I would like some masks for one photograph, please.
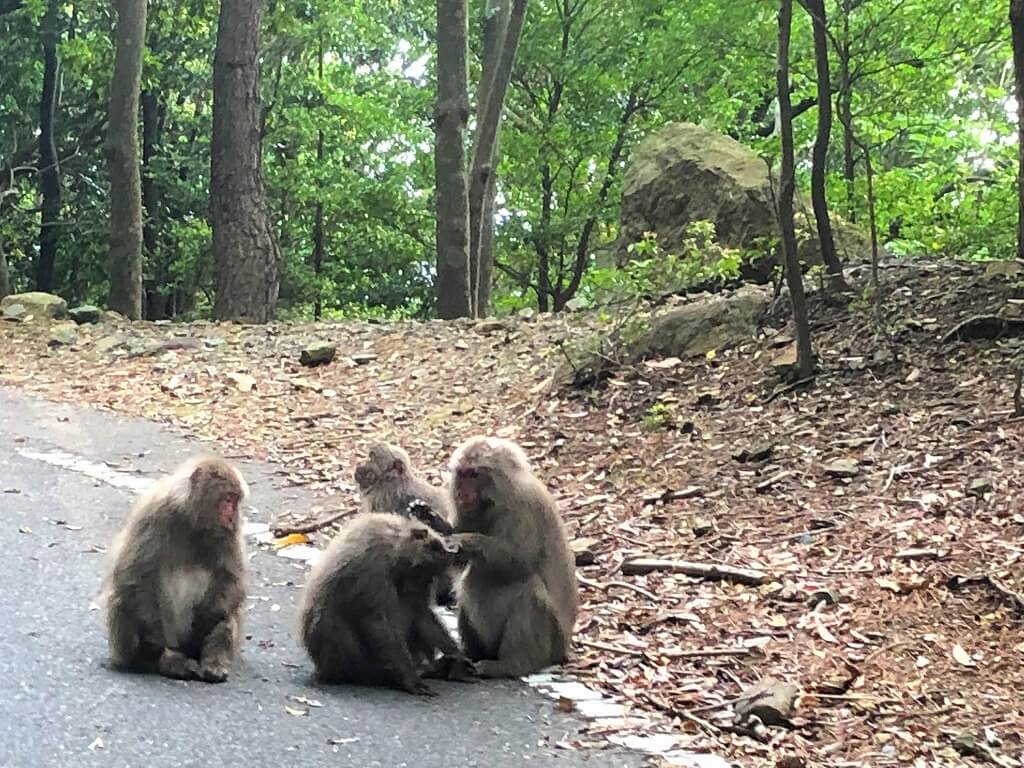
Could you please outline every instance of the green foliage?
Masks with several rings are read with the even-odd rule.
[[[641,420],[642,427],[648,431],[668,431],[675,428],[675,414],[673,408],[665,402],[656,402],[648,408]]]
[[[695,227],[683,249],[666,254],[650,236],[634,245],[627,267],[617,270],[601,253],[615,242],[623,171],[632,148],[644,134],[670,120],[695,121],[734,136],[770,158],[777,154],[777,138],[771,135],[776,6],[753,0],[665,3],[658,0],[590,0],[586,3],[531,2],[502,125],[498,182],[495,310],[508,314],[526,307],[575,308],[661,295],[691,284],[734,276],[744,255],[718,247],[706,223]],[[434,4],[431,0],[280,0],[266,5],[262,50],[263,162],[271,219],[282,253],[281,317],[310,318],[319,299],[323,317],[428,317],[432,307],[434,246],[432,144]],[[828,3],[836,107],[844,101],[840,51],[848,48],[850,126],[856,139],[847,158],[841,115],[836,114],[827,191],[834,210],[864,227],[867,213],[862,143],[871,151],[879,231],[890,252],[972,259],[1009,258],[1015,253],[1015,139],[1009,42],[1004,5],[985,0]],[[147,207],[146,286],[151,300],[181,317],[203,316],[212,297],[213,275],[207,207],[212,102],[211,75],[218,7],[212,0],[150,5],[143,86],[158,102],[156,134],[144,172],[157,196]],[[106,290],[107,184],[103,142],[112,50],[110,4],[88,1],[61,7],[62,99],[57,124],[63,202],[57,270],[59,289],[70,300],[102,300]],[[16,290],[30,288],[39,230],[37,156],[38,106],[42,72],[38,34],[45,1],[28,0],[0,16],[0,232]],[[815,94],[809,19],[797,12],[793,29],[792,72],[795,104]],[[795,120],[799,180],[805,184],[815,120],[813,107]],[[314,231],[318,210],[324,222],[323,261],[314,265]],[[471,9],[471,46],[477,46],[482,1]],[[471,78],[475,84],[480,64],[471,55]],[[853,183],[843,177],[847,160],[853,165]]]

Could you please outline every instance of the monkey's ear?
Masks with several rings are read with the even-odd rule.
[[[403,462],[399,459],[395,459],[392,463],[391,470],[397,474],[402,474],[404,469]]]
[[[191,474],[190,479],[191,484],[194,485],[198,484],[203,477],[204,472],[204,468],[200,465],[195,468]]]

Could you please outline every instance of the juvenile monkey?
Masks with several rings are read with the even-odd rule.
[[[357,465],[354,477],[360,490],[363,511],[369,513],[388,513],[419,520],[444,536],[452,533],[452,512],[448,495],[442,490],[431,485],[412,468],[408,454],[400,447],[389,443],[377,442],[370,446],[367,460]],[[434,589],[438,603],[449,606],[454,600],[451,571],[444,571],[436,579]]]
[[[199,457],[187,461],[140,496],[111,550],[111,564],[103,589],[109,645],[114,667],[126,670],[154,672],[172,678],[221,682],[227,679],[229,667],[238,651],[239,631],[246,592],[245,571],[238,504],[249,494],[247,486],[238,470],[221,458]]]
[[[301,640],[315,665],[317,676],[322,682],[386,685],[420,695],[433,695],[433,691],[421,680],[421,672],[450,674],[451,667],[473,670],[430,607],[430,583],[451,564],[453,551],[439,535],[421,523],[392,514],[363,514],[352,519],[332,542],[307,579],[300,619]],[[434,660],[438,650],[443,658]]]
[[[461,581],[458,623],[464,651],[481,677],[513,677],[529,674],[567,659],[577,611],[577,588],[573,557],[554,500],[543,483],[533,474],[524,451],[515,443],[497,438],[475,437],[461,445],[451,458],[451,495],[455,510],[454,534],[449,540],[458,546],[456,561],[469,564]]]

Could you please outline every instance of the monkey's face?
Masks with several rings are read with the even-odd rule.
[[[482,496],[482,483],[484,479],[479,467],[464,462],[456,468],[454,479],[454,490],[455,502],[458,508],[463,511],[476,509],[480,505]]]
[[[364,462],[357,465],[354,475],[355,480],[360,489],[364,491],[374,487],[378,482],[378,474],[371,462]]]
[[[241,493],[232,489],[230,489],[221,495],[217,508],[217,520],[218,524],[228,531],[233,533],[238,530],[240,519],[239,506],[241,499]]]

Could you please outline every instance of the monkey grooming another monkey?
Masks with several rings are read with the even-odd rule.
[[[137,501],[111,551],[111,565],[103,589],[109,645],[114,667],[126,670],[156,672],[169,678],[221,682],[227,679],[229,667],[238,652],[239,633],[246,592],[245,570],[238,505],[249,493],[240,472],[225,460],[213,457],[192,458],[144,493]]]
[[[363,511],[369,513],[388,513],[419,520],[444,536],[452,532],[452,513],[448,495],[442,490],[431,485],[413,469],[407,453],[396,445],[380,442],[370,445],[367,460],[357,465],[354,478],[360,490]],[[446,571],[439,575],[433,586],[437,602],[442,605],[451,605],[454,600],[452,572]]]
[[[430,607],[430,584],[451,565],[453,552],[445,540],[422,523],[392,514],[362,514],[352,519],[334,539],[308,577],[300,617],[301,639],[315,666],[317,676],[322,682],[387,685],[416,694],[430,696],[434,693],[421,679],[421,670],[436,674],[438,669],[448,669],[442,676],[449,676],[451,668],[473,670]],[[434,660],[438,650],[443,658]]]
[[[525,453],[516,443],[498,438],[475,437],[462,444],[451,458],[451,494],[455,510],[453,543],[459,546],[455,561],[468,564],[460,586],[458,624],[464,650],[481,677],[513,677],[526,675],[567,660],[577,612],[577,587],[573,556],[552,495],[532,471]]]

